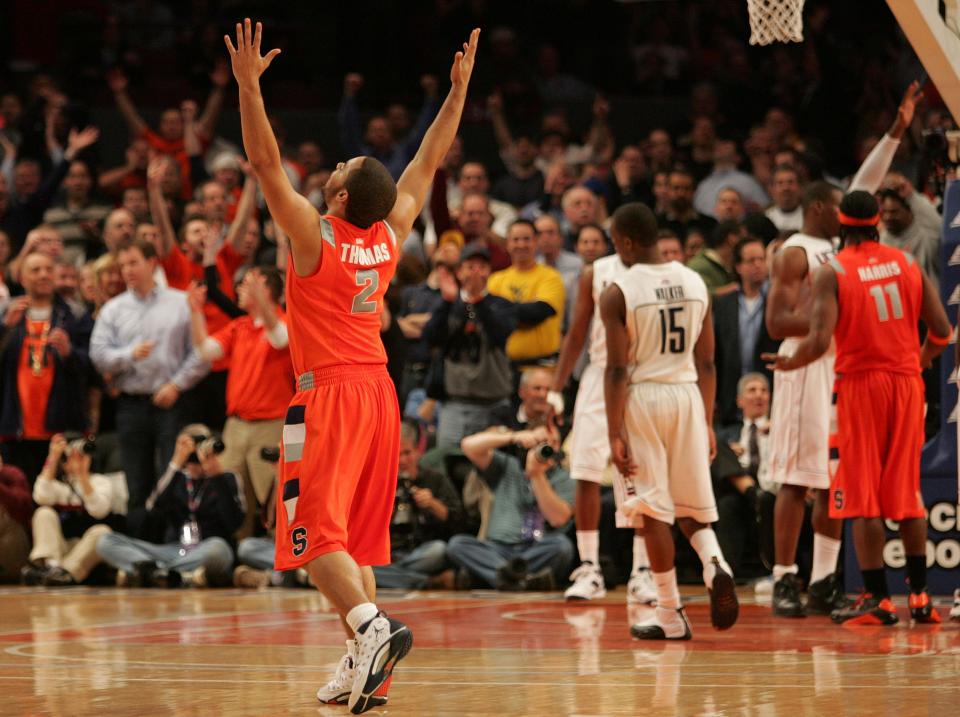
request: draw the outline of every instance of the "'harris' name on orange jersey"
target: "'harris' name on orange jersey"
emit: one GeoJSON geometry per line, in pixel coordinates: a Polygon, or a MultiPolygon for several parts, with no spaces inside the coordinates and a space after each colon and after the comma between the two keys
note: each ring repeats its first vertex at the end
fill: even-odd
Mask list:
{"type": "Polygon", "coordinates": [[[858,267],[857,270],[861,282],[867,282],[890,278],[901,275],[901,270],[899,264],[895,261],[876,265],[871,265],[858,267]]]}
{"type": "Polygon", "coordinates": [[[367,248],[361,245],[344,243],[341,246],[341,254],[340,258],[342,263],[359,265],[364,266],[372,266],[385,263],[391,260],[391,256],[388,245],[384,242],[372,246],[372,248],[367,248]]]}

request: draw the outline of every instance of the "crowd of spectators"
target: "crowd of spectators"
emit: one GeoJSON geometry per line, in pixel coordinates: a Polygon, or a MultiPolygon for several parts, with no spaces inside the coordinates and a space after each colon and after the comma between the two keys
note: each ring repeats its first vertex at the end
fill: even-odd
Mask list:
{"type": "MultiPolygon", "coordinates": [[[[657,214],[662,255],[698,271],[714,296],[718,387],[716,425],[723,440],[714,468],[722,547],[738,575],[763,575],[769,545],[773,486],[765,480],[771,379],[759,355],[776,349],[763,320],[771,261],[783,239],[817,218],[808,192],[822,179],[844,188],[850,173],[882,196],[883,242],[903,248],[936,274],[941,221],[923,171],[922,132],[951,124],[932,96],[914,110],[911,91],[897,110],[898,73],[875,74],[872,55],[837,76],[825,62],[852,53],[829,9],[813,4],[808,44],[771,50],[777,61],[757,68],[730,29],[738,14],[722,1],[686,27],[680,3],[600,8],[603,21],[627,13],[607,54],[628,51],[627,79],[598,93],[597,62],[537,37],[535,69],[521,35],[505,25],[488,33],[464,129],[435,177],[428,208],[407,238],[382,319],[382,334],[404,419],[392,535],[394,564],[375,571],[380,586],[407,588],[483,586],[509,590],[548,589],[564,584],[571,566],[573,485],[562,461],[540,460],[543,443],[561,455],[585,352],[566,388],[566,411],[548,400],[552,372],[565,339],[582,269],[611,251],[607,217],[624,202],[645,201],[657,214]],[[634,124],[612,91],[687,99],[687,111],[670,122],[634,124]],[[860,90],[845,97],[843,118],[823,103],[859,76],[860,90]]],[[[0,449],[0,579],[57,587],[101,579],[131,586],[299,585],[305,577],[272,573],[275,454],[294,383],[283,311],[287,240],[268,215],[254,176],[219,117],[232,103],[226,68],[205,50],[182,60],[191,88],[208,81],[205,106],[177,97],[152,127],[133,100],[132,86],[152,82],[146,59],[191,39],[160,33],[138,46],[120,32],[135,1],[106,18],[103,66],[89,68],[101,90],[71,92],[78,75],[38,73],[0,95],[0,449]],[[128,131],[123,163],[104,167],[96,147],[107,139],[88,120],[85,98],[106,95],[128,131]]],[[[416,116],[402,101],[371,107],[363,74],[343,75],[337,137],[278,133],[290,181],[322,212],[324,185],[335,162],[363,152],[379,158],[398,176],[438,109],[438,78],[423,74],[416,116]]],[[[484,3],[435,2],[437,28],[467,21],[484,3]]],[[[189,35],[197,44],[215,20],[203,15],[189,35]]],[[[151,18],[163,26],[164,3],[151,3],[151,18]]],[[[432,37],[416,53],[430,67],[432,37]]],[[[601,548],[618,562],[611,539],[601,548]]]]}

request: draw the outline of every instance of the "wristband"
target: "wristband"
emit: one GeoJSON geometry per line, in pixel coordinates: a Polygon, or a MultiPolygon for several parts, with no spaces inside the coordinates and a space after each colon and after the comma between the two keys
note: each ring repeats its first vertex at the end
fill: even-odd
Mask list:
{"type": "Polygon", "coordinates": [[[948,345],[952,339],[952,335],[950,335],[943,337],[936,336],[933,332],[928,330],[926,340],[933,345],[942,347],[948,345]]]}

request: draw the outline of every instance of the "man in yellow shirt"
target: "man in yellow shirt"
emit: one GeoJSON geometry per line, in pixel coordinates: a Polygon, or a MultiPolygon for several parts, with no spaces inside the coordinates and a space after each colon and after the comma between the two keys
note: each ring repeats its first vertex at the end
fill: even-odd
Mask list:
{"type": "Polygon", "coordinates": [[[565,296],[563,281],[559,271],[536,262],[536,227],[528,220],[516,220],[507,231],[506,246],[512,262],[511,267],[491,274],[488,284],[489,292],[507,299],[517,304],[518,327],[511,335],[506,344],[506,353],[516,369],[521,370],[534,366],[555,366],[560,346],[565,296]]]}

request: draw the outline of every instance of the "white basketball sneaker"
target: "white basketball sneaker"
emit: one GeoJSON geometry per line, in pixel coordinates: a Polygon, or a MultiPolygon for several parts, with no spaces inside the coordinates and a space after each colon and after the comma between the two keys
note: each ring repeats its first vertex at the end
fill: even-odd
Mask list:
{"type": "MultiPolygon", "coordinates": [[[[317,698],[321,703],[342,705],[347,704],[351,691],[355,675],[356,644],[355,640],[346,640],[347,652],[338,663],[334,677],[324,686],[317,691],[317,698]]],[[[377,705],[381,706],[387,702],[387,696],[375,697],[378,701],[377,705]]]]}
{"type": "Polygon", "coordinates": [[[564,593],[564,599],[568,601],[602,599],[606,594],[604,579],[599,567],[589,562],[584,562],[574,570],[570,577],[573,583],[564,593]]]}
{"type": "Polygon", "coordinates": [[[358,630],[355,637],[356,645],[356,655],[354,676],[348,702],[352,714],[360,714],[381,704],[380,700],[385,697],[385,689],[391,679],[393,670],[397,662],[405,657],[412,647],[413,639],[412,633],[407,626],[400,622],[389,618],[381,612],[358,630]]]}
{"type": "Polygon", "coordinates": [[[960,589],[956,589],[954,593],[954,603],[952,608],[950,611],[949,616],[951,620],[960,621],[960,589]]]}
{"type": "Polygon", "coordinates": [[[637,604],[656,605],[657,597],[656,587],[649,568],[642,568],[632,574],[631,575],[628,583],[626,596],[627,604],[637,604]]]}

